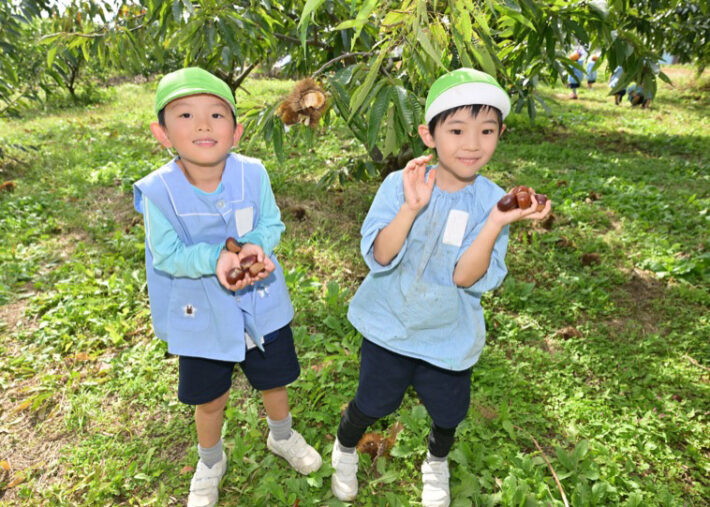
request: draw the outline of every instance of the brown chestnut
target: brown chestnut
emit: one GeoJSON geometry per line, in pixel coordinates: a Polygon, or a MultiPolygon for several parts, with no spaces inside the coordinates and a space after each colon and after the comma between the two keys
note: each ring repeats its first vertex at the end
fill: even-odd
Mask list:
{"type": "Polygon", "coordinates": [[[513,195],[517,195],[520,192],[526,192],[531,193],[531,188],[523,185],[519,185],[519,186],[514,187],[509,193],[513,195]]]}
{"type": "Polygon", "coordinates": [[[255,255],[250,255],[241,259],[240,264],[241,268],[243,269],[247,269],[252,265],[257,262],[257,256],[255,255]]]}
{"type": "Polygon", "coordinates": [[[530,195],[527,191],[519,191],[515,196],[519,208],[526,209],[530,207],[532,203],[530,195]]]}
{"type": "Polygon", "coordinates": [[[233,285],[242,280],[243,280],[246,275],[246,271],[245,271],[240,268],[234,268],[230,270],[226,277],[227,282],[231,285],[233,285]]]}
{"type": "Polygon", "coordinates": [[[225,243],[225,246],[227,250],[233,253],[237,253],[241,252],[242,244],[236,240],[232,237],[228,237],[225,243]]]}
{"type": "Polygon", "coordinates": [[[255,262],[255,263],[251,265],[248,269],[249,273],[251,276],[255,276],[265,269],[265,264],[261,262],[255,262]]]}
{"type": "Polygon", "coordinates": [[[498,201],[497,206],[499,210],[505,212],[518,207],[517,201],[514,195],[510,194],[506,194],[498,201]]]}
{"type": "Polygon", "coordinates": [[[536,192],[535,197],[535,198],[537,202],[537,206],[536,211],[539,212],[543,211],[545,207],[547,200],[548,200],[546,195],[542,194],[537,194],[536,192]]]}

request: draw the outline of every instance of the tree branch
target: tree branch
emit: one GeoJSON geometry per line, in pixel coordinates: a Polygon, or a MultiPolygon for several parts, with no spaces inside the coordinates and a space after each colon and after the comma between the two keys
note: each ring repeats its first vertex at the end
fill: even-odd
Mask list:
{"type": "Polygon", "coordinates": [[[334,58],[327,62],[312,74],[311,77],[315,77],[324,71],[328,67],[333,64],[341,60],[352,57],[361,56],[371,56],[374,52],[354,52],[352,53],[346,53],[334,58]]]}
{"type": "MultiPolygon", "coordinates": [[[[274,33],[274,37],[284,40],[300,44],[301,40],[298,38],[278,33],[274,33]]],[[[319,41],[311,40],[306,40],[306,44],[310,46],[319,47],[324,49],[328,49],[328,45],[319,41]]]]}

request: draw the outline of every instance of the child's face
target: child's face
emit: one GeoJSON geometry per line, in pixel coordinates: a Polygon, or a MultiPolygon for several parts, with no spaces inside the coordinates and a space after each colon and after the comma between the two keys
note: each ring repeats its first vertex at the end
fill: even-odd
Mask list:
{"type": "Polygon", "coordinates": [[[167,148],[175,148],[182,162],[188,169],[195,166],[205,169],[215,168],[221,170],[231,148],[238,143],[244,128],[240,125],[234,126],[231,108],[222,100],[214,95],[200,94],[179,98],[169,103],[165,108],[165,127],[155,123],[150,126],[157,139],[167,148]]]}
{"type": "Polygon", "coordinates": [[[499,137],[505,129],[505,125],[499,125],[496,112],[490,108],[482,108],[476,117],[472,116],[470,111],[464,108],[452,115],[436,127],[434,136],[431,135],[426,125],[420,126],[419,132],[425,144],[431,148],[436,148],[439,164],[437,182],[441,188],[449,190],[457,190],[473,182],[477,173],[492,158],[498,143],[499,137]]]}

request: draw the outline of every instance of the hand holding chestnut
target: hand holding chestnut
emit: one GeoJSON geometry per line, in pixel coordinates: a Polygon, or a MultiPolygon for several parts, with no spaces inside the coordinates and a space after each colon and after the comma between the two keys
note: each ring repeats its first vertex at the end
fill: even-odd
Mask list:
{"type": "Polygon", "coordinates": [[[544,210],[546,204],[548,199],[546,195],[534,193],[530,187],[523,186],[521,185],[514,188],[507,194],[500,199],[497,204],[498,209],[503,212],[506,212],[516,208],[523,209],[528,209],[532,204],[531,196],[534,194],[537,204],[536,212],[540,212],[544,210]]]}
{"type": "Polygon", "coordinates": [[[225,278],[230,285],[233,285],[242,280],[249,274],[251,277],[255,277],[260,273],[265,270],[265,264],[257,261],[257,255],[250,255],[240,259],[240,265],[230,270],[225,278]]]}
{"type": "Polygon", "coordinates": [[[225,243],[225,251],[219,257],[217,271],[217,275],[223,285],[230,290],[240,290],[258,280],[266,278],[274,268],[273,262],[266,257],[261,247],[251,243],[240,243],[230,236],[225,243]]]}

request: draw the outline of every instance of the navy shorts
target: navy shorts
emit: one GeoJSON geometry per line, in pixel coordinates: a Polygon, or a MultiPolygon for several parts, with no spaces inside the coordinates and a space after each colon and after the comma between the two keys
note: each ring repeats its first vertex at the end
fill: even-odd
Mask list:
{"type": "Polygon", "coordinates": [[[179,375],[178,398],[181,402],[192,405],[197,405],[207,403],[217,398],[229,390],[232,384],[232,376],[235,364],[239,364],[247,379],[254,388],[261,391],[284,386],[296,380],[301,374],[290,326],[287,325],[265,336],[264,353],[257,348],[247,351],[244,360],[239,363],[194,357],[179,356],[179,375]]]}
{"type": "Polygon", "coordinates": [[[364,339],[361,350],[361,360],[358,389],[355,399],[356,406],[367,416],[379,418],[394,412],[400,405],[408,387],[412,384],[434,423],[441,428],[455,428],[465,417],[470,404],[471,368],[461,371],[453,371],[440,368],[424,361],[395,353],[364,339]]]}

